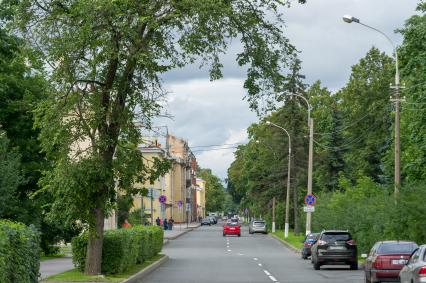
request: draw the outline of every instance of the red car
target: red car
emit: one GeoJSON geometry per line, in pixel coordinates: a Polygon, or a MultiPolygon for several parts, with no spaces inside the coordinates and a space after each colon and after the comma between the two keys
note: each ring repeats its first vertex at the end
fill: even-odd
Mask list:
{"type": "Polygon", "coordinates": [[[223,227],[223,236],[230,235],[238,235],[239,238],[241,235],[240,225],[237,223],[226,223],[223,227]]]}
{"type": "Polygon", "coordinates": [[[403,268],[413,251],[418,247],[416,243],[409,241],[382,241],[376,243],[371,250],[365,262],[365,282],[369,283],[387,281],[395,281],[399,282],[398,278],[400,270],[403,268]]]}

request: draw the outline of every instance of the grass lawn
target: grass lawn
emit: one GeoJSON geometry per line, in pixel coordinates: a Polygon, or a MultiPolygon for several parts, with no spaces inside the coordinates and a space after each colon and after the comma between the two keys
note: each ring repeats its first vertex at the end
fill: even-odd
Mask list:
{"type": "Polygon", "coordinates": [[[282,230],[276,230],[276,232],[271,234],[276,236],[285,241],[294,247],[298,249],[301,249],[303,246],[302,240],[303,241],[305,237],[306,236],[302,233],[301,232],[298,236],[294,235],[293,231],[290,230],[288,236],[288,238],[284,238],[284,231],[282,230]]]}
{"type": "Polygon", "coordinates": [[[165,255],[157,255],[141,264],[134,265],[124,272],[119,274],[108,275],[90,276],[84,275],[83,273],[76,269],[71,270],[66,272],[51,276],[44,280],[43,282],[121,282],[158,260],[165,255]]]}

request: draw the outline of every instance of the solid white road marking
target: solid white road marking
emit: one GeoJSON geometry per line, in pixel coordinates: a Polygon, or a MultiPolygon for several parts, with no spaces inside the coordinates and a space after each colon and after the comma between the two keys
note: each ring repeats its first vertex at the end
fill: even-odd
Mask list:
{"type": "Polygon", "coordinates": [[[272,281],[277,282],[276,278],[272,276],[269,276],[269,277],[272,281]]]}
{"type": "Polygon", "coordinates": [[[270,276],[271,275],[267,270],[263,270],[266,275],[270,276]]]}

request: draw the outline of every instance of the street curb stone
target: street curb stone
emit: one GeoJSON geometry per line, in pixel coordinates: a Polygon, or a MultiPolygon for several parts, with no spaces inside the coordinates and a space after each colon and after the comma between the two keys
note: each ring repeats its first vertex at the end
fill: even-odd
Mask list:
{"type": "Polygon", "coordinates": [[[300,254],[301,253],[300,250],[293,246],[287,242],[272,234],[269,234],[270,237],[274,238],[279,241],[285,246],[292,251],[297,254],[300,254]]]}
{"type": "Polygon", "coordinates": [[[168,261],[169,257],[166,255],[165,254],[162,258],[148,266],[139,272],[133,275],[127,279],[121,282],[122,283],[137,283],[141,282],[141,280],[147,276],[162,265],[163,264],[168,261]]]}

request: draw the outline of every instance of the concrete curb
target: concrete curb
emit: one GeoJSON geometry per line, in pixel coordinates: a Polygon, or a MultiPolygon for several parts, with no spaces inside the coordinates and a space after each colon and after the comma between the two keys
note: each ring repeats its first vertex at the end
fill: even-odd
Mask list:
{"type": "Polygon", "coordinates": [[[174,240],[187,233],[194,230],[195,229],[200,227],[200,225],[199,225],[195,227],[191,227],[185,228],[184,229],[180,234],[170,237],[165,238],[165,239],[170,240],[174,240]]]}
{"type": "Polygon", "coordinates": [[[162,265],[163,264],[169,260],[169,256],[165,255],[163,257],[158,260],[137,273],[133,275],[127,279],[121,282],[122,283],[136,283],[141,282],[139,281],[147,276],[162,265]]]}
{"type": "Polygon", "coordinates": [[[269,234],[269,236],[279,241],[280,242],[286,247],[290,250],[297,254],[300,254],[301,252],[301,251],[287,242],[272,234],[269,234]]]}

